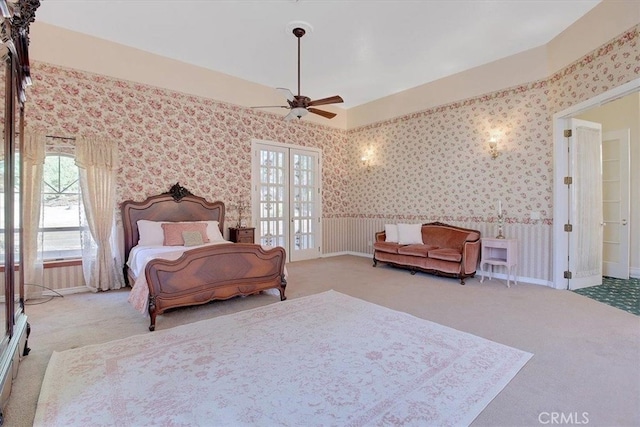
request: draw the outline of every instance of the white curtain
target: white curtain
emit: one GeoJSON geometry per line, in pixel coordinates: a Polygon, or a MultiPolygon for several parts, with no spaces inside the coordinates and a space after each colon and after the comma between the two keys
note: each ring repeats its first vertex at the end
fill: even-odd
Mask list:
{"type": "Polygon", "coordinates": [[[79,170],[80,184],[86,224],[83,228],[82,241],[83,261],[83,273],[87,287],[94,292],[120,288],[124,285],[123,278],[119,269],[121,262],[116,240],[117,236],[115,225],[117,150],[117,144],[109,141],[92,138],[82,138],[76,142],[76,151],[75,160],[79,170]]]}
{"type": "Polygon", "coordinates": [[[43,278],[43,268],[42,245],[37,242],[42,235],[39,230],[41,215],[43,173],[45,158],[45,134],[35,132],[25,134],[21,139],[21,152],[23,171],[23,210],[22,214],[23,244],[22,256],[24,257],[23,268],[26,298],[35,298],[40,296],[42,292],[43,278]]]}

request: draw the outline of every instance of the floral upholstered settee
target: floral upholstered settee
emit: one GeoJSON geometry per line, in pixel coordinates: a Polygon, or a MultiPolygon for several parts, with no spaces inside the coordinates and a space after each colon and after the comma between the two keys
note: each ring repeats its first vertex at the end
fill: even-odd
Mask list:
{"type": "Polygon", "coordinates": [[[459,278],[462,286],[466,277],[473,277],[476,272],[480,251],[480,241],[481,233],[476,230],[462,228],[438,222],[423,224],[385,224],[385,231],[375,233],[374,251],[373,262],[374,268],[379,261],[393,266],[409,269],[413,275],[418,271],[459,278]]]}

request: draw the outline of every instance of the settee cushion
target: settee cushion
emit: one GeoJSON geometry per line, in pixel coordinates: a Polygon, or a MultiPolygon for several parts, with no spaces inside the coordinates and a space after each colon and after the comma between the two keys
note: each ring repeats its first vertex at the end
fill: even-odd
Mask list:
{"type": "Polygon", "coordinates": [[[418,223],[419,224],[398,224],[398,243],[406,245],[413,244],[420,244],[424,243],[422,236],[422,225],[418,223]]]}
{"type": "Polygon", "coordinates": [[[403,255],[408,255],[422,257],[427,258],[430,250],[437,249],[437,247],[429,245],[419,244],[410,244],[412,245],[400,246],[398,249],[397,253],[403,255]]]}
{"type": "Polygon", "coordinates": [[[401,246],[397,243],[382,241],[380,242],[375,242],[373,246],[375,250],[382,252],[390,253],[394,254],[398,254],[398,250],[401,246]]]}
{"type": "Polygon", "coordinates": [[[441,248],[437,249],[430,250],[428,254],[429,258],[437,259],[441,260],[446,261],[460,262],[462,258],[461,252],[455,249],[447,248],[441,248]]]}
{"type": "Polygon", "coordinates": [[[385,241],[388,242],[393,243],[397,243],[398,241],[398,228],[397,224],[386,224],[385,227],[385,241]]]}

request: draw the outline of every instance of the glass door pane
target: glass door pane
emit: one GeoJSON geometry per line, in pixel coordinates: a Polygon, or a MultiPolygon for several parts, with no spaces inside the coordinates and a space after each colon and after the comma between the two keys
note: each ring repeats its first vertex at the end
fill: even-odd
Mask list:
{"type": "Polygon", "coordinates": [[[319,243],[318,245],[320,219],[318,212],[319,187],[318,182],[318,157],[317,153],[292,149],[291,154],[292,158],[291,165],[291,211],[292,239],[290,247],[292,261],[297,260],[315,258],[319,257],[319,243]]]}
{"type": "Polygon", "coordinates": [[[285,205],[286,201],[286,193],[288,153],[284,150],[261,148],[259,152],[259,181],[258,195],[259,213],[257,233],[260,244],[268,246],[281,246],[286,248],[286,233],[285,226],[287,222],[285,205]]]}

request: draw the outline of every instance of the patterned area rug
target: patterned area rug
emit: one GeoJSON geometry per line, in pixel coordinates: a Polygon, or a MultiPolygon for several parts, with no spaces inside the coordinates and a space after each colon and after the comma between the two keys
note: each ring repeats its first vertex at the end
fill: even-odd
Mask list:
{"type": "Polygon", "coordinates": [[[282,426],[447,425],[468,425],[509,382],[533,355],[528,353],[333,291],[286,301],[234,314],[115,341],[53,354],[45,375],[34,422],[35,426],[136,426],[151,425],[214,426],[278,425],[282,426]]]}
{"type": "Polygon", "coordinates": [[[589,287],[578,289],[574,291],[579,294],[623,310],[636,315],[640,316],[640,279],[636,278],[632,278],[628,280],[618,279],[604,276],[602,285],[589,287]]]}

